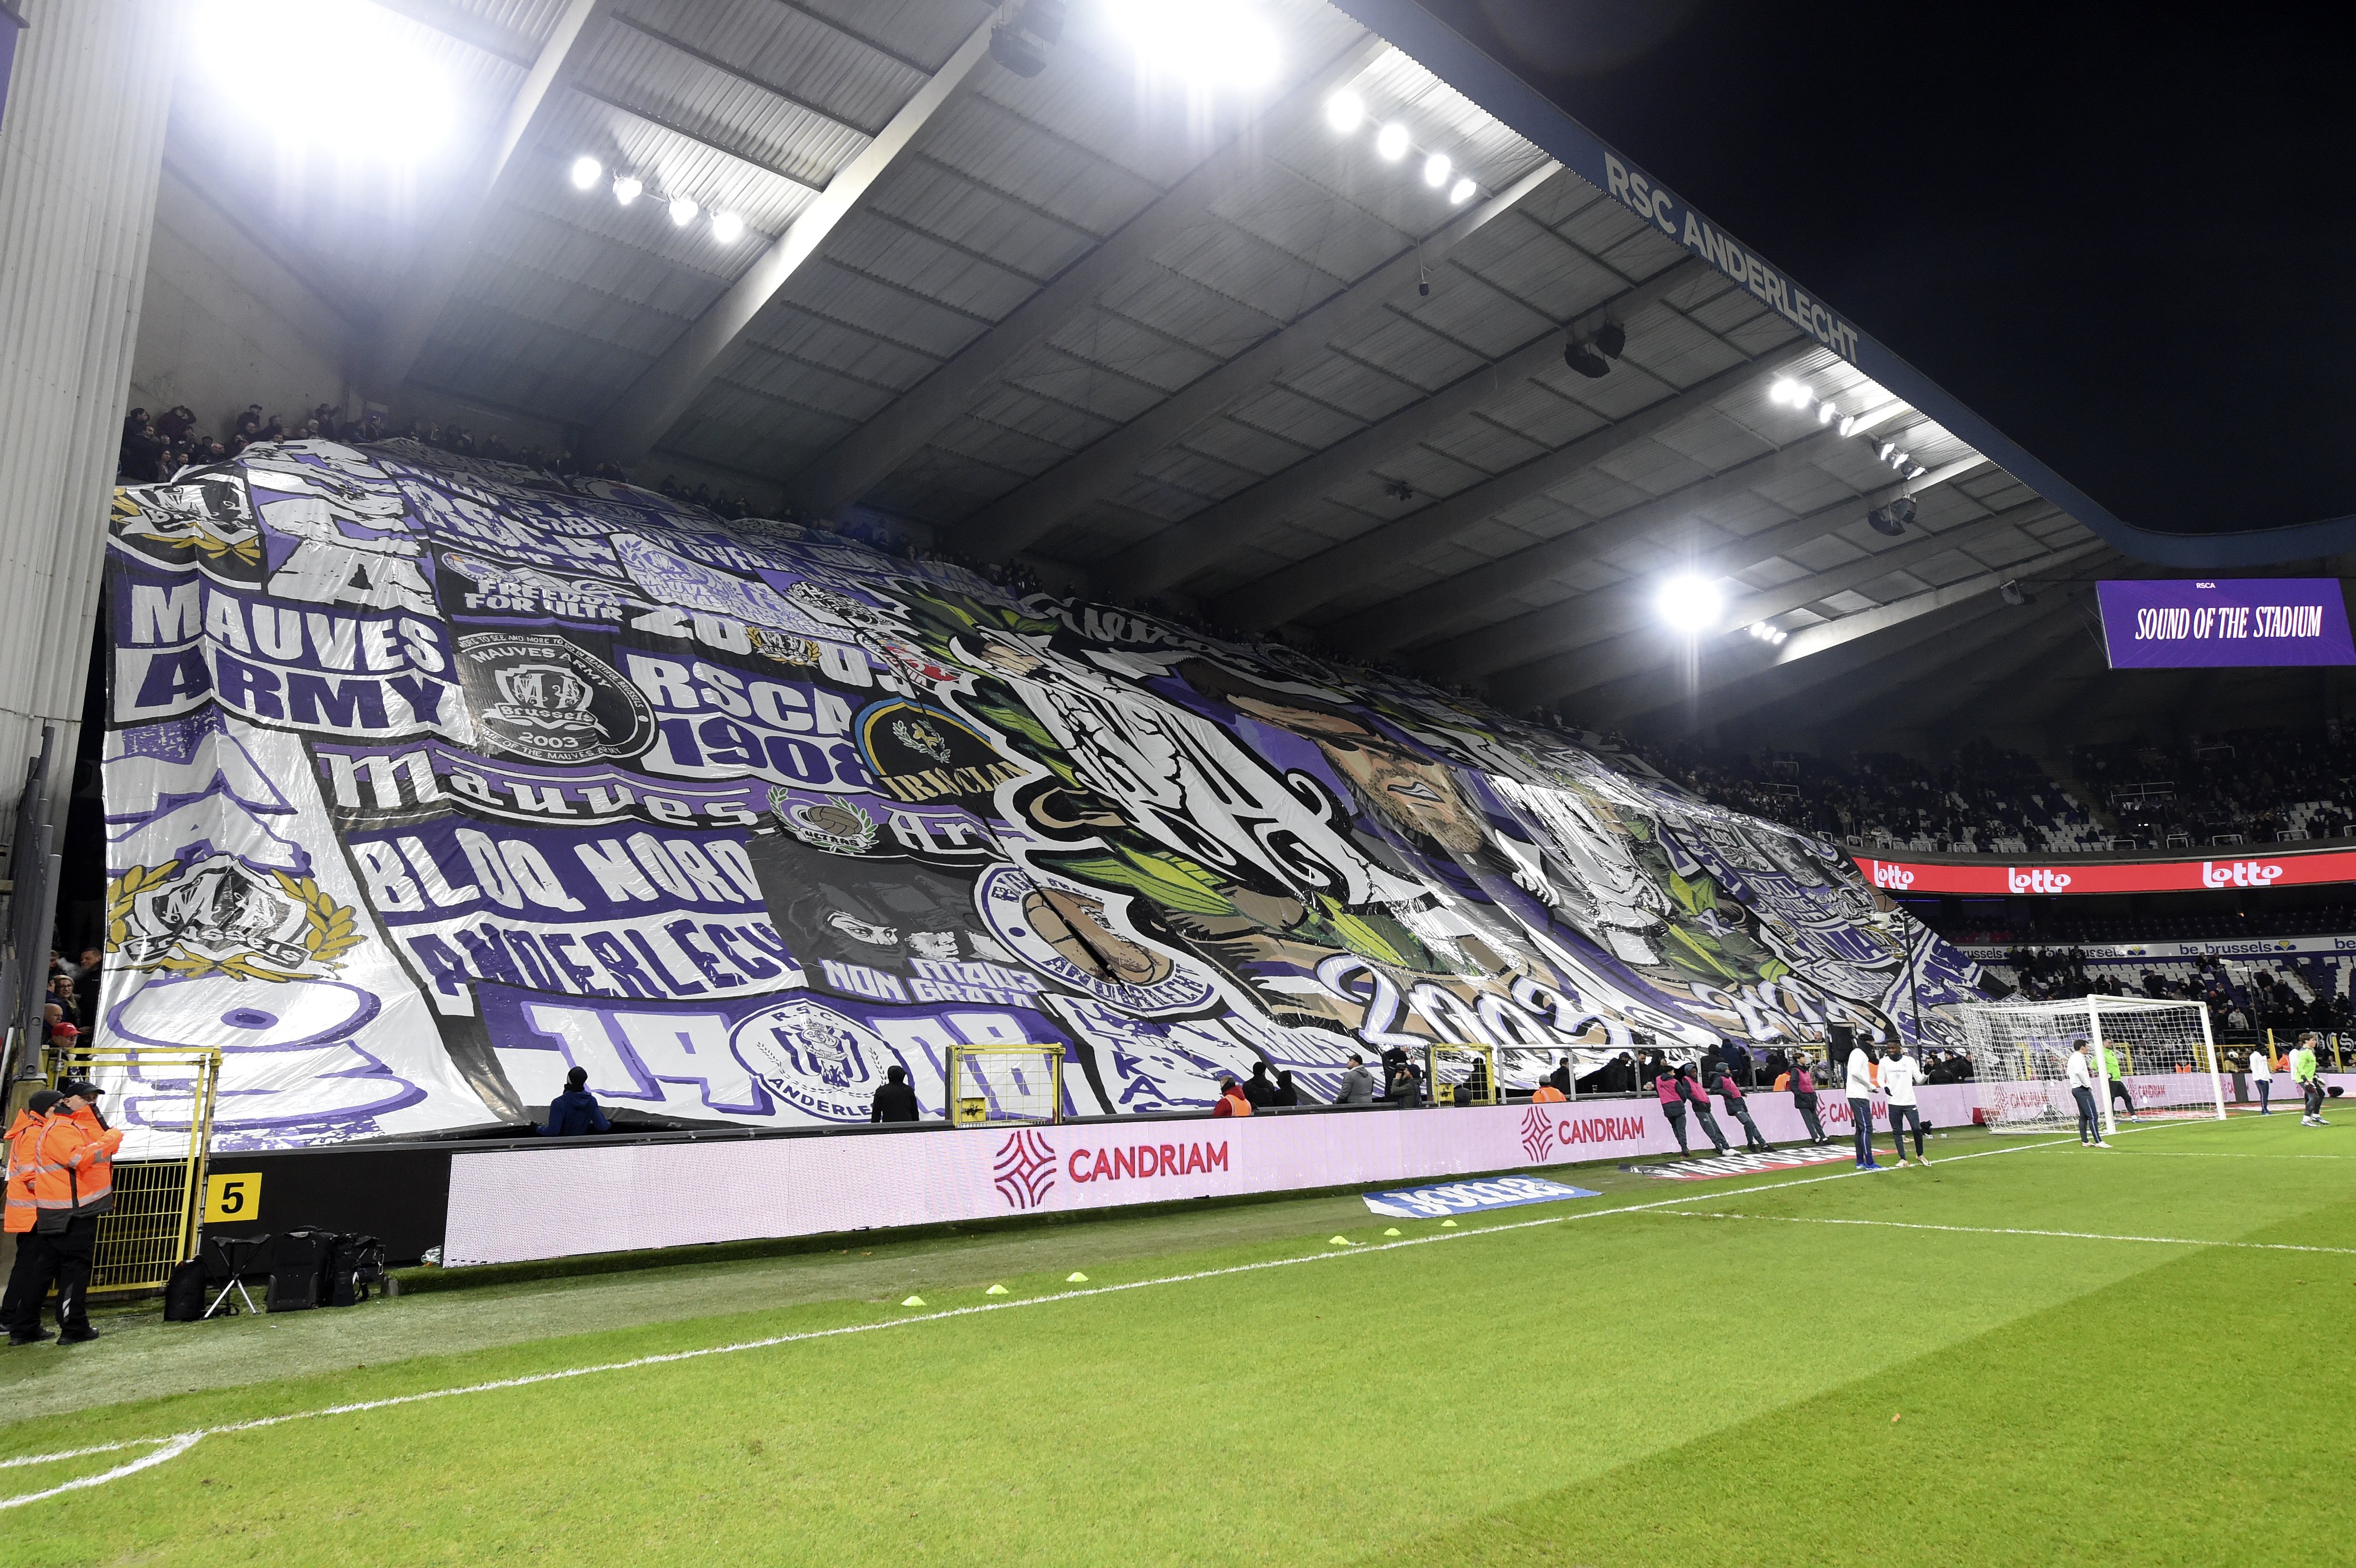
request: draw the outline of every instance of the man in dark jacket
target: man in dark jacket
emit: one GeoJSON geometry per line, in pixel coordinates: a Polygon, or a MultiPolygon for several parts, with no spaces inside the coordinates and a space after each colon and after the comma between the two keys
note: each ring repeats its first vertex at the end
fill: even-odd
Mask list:
{"type": "Polygon", "coordinates": [[[1255,1110],[1266,1109],[1276,1103],[1277,1088],[1269,1076],[1268,1062],[1261,1061],[1254,1063],[1248,1078],[1242,1087],[1245,1097],[1255,1110]]]}
{"type": "Polygon", "coordinates": [[[566,1136],[609,1132],[612,1127],[593,1095],[585,1089],[586,1069],[575,1065],[567,1074],[566,1092],[552,1102],[547,1124],[541,1130],[543,1136],[566,1136]]]}
{"type": "Polygon", "coordinates": [[[877,1089],[871,1103],[871,1123],[915,1123],[920,1120],[919,1104],[904,1066],[894,1064],[887,1071],[887,1082],[877,1089]]]}

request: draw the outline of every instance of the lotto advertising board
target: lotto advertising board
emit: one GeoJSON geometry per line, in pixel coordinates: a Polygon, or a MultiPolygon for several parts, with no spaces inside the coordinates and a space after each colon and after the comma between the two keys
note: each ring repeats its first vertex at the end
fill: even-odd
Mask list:
{"type": "Polygon", "coordinates": [[[2277,667],[2356,664],[2342,588],[2339,578],[2180,581],[2102,581],[2097,587],[2110,665],[2114,669],[2204,667],[2277,667]]]}
{"type": "Polygon", "coordinates": [[[2052,865],[1958,864],[1898,860],[1854,855],[1859,873],[1874,886],[1895,894],[2026,895],[2189,891],[2327,884],[2356,880],[2356,850],[2281,853],[2279,845],[2273,851],[2238,848],[2169,859],[2052,865]]]}
{"type": "MultiPolygon", "coordinates": [[[[1511,1106],[1036,1126],[701,1143],[602,1144],[598,1141],[454,1156],[444,1260],[453,1264],[521,1261],[614,1251],[792,1236],[1191,1199],[1360,1184],[1374,1186],[1534,1167],[1676,1154],[1678,1147],[1656,1101],[1631,1099],[1511,1106]],[[694,1202],[647,1202],[647,1193],[694,1192],[694,1202]]],[[[1751,1096],[1753,1117],[1771,1142],[1799,1143],[1806,1130],[1788,1093],[1751,1096]]],[[[1923,1086],[1923,1117],[1939,1127],[1969,1125],[1977,1093],[1970,1086],[1923,1086]]],[[[1826,1132],[1847,1139],[1853,1125],[1847,1102],[1828,1093],[1820,1102],[1826,1132]]],[[[1712,1147],[1695,1123],[1687,1137],[1706,1156],[1712,1147]]],[[[1721,1130],[1739,1147],[1740,1126],[1721,1115],[1721,1130]]],[[[1886,1104],[1874,1100],[1875,1124],[1887,1127],[1886,1104]]]]}
{"type": "MultiPolygon", "coordinates": [[[[108,561],[107,962],[100,1026],[109,1044],[219,1047],[227,1056],[217,1147],[248,1150],[516,1123],[578,1067],[608,1108],[642,1125],[860,1124],[890,1067],[905,1067],[932,1116],[953,1046],[1057,1043],[1069,1115],[1206,1109],[1221,1078],[1267,1062],[1315,1101],[1333,1096],[1350,1054],[1458,1040],[1573,1054],[1584,1072],[1633,1043],[1812,1038],[1840,1020],[1879,1038],[1971,994],[1977,969],[1878,894],[1831,844],[1690,799],[1641,768],[1408,682],[1341,672],[1281,645],[1225,644],[1143,613],[1005,592],[965,569],[893,559],[821,530],[717,517],[658,495],[389,443],[360,449],[297,441],[116,495],[108,561]]],[[[186,1086],[134,1074],[112,1102],[139,1140],[186,1123],[186,1086]]]]}

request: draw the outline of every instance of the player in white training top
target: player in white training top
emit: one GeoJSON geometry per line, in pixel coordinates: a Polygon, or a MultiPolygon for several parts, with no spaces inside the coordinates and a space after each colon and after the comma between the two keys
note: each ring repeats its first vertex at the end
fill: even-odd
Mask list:
{"type": "Polygon", "coordinates": [[[2111,1147],[2102,1137],[2101,1123],[2094,1089],[2094,1066],[2088,1052],[2088,1040],[2083,1037],[2074,1038],[2065,1071],[2077,1108],[2081,1147],[2111,1147]]]}
{"type": "Polygon", "coordinates": [[[1911,1123],[1913,1131],[1917,1163],[1927,1165],[1927,1155],[1923,1152],[1924,1134],[1919,1113],[1917,1087],[1922,1078],[1918,1059],[1904,1052],[1902,1042],[1894,1039],[1885,1045],[1885,1059],[1880,1065],[1880,1082],[1888,1098],[1890,1126],[1896,1147],[1897,1162],[1901,1168],[1908,1163],[1905,1153],[1905,1126],[1911,1123]]]}

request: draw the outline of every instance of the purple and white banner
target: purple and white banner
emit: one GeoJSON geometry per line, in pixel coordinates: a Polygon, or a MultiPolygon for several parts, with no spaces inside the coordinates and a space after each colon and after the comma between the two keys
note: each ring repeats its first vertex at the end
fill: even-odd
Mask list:
{"type": "MultiPolygon", "coordinates": [[[[1010,592],[964,567],[891,558],[822,529],[711,514],[619,483],[573,481],[396,442],[285,442],[115,495],[108,561],[107,961],[99,1029],[107,1044],[220,1048],[226,1060],[216,1147],[241,1151],[518,1124],[579,1068],[606,1106],[634,1126],[857,1125],[894,1068],[937,1117],[955,1047],[1059,1045],[1066,1116],[1208,1109],[1221,1078],[1266,1067],[1315,1103],[1333,1098],[1350,1057],[1460,1041],[1515,1049],[1500,1073],[1518,1088],[1568,1057],[1580,1076],[1644,1043],[1693,1054],[1721,1040],[1821,1042],[1838,1022],[1870,1039],[1951,1029],[1937,1009],[1973,997],[1977,969],[1870,887],[1829,842],[1692,799],[1644,767],[1408,681],[1329,667],[1280,644],[1236,644],[1133,610],[1010,592]]],[[[186,1126],[188,1085],[135,1069],[117,1086],[134,1154],[186,1126]]]]}
{"type": "Polygon", "coordinates": [[[2114,669],[2201,667],[2325,666],[2356,664],[2356,654],[2339,578],[2216,580],[2107,580],[2097,583],[2110,665],[2114,669]]]}

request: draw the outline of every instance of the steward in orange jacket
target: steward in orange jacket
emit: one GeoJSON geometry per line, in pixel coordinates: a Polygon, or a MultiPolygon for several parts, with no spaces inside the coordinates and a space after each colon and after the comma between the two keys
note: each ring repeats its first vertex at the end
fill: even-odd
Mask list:
{"type": "Polygon", "coordinates": [[[1542,1083],[1531,1096],[1533,1104],[1566,1103],[1568,1097],[1551,1083],[1542,1083]]]}
{"type": "Polygon", "coordinates": [[[1248,1116],[1253,1114],[1253,1107],[1243,1091],[1231,1077],[1222,1080],[1220,1098],[1215,1102],[1211,1114],[1215,1117],[1248,1116]]]}
{"type": "MultiPolygon", "coordinates": [[[[73,1343],[98,1337],[88,1322],[86,1298],[99,1216],[112,1206],[112,1157],[123,1139],[122,1132],[106,1128],[91,1110],[89,1094],[41,1091],[9,1129],[5,1230],[19,1236],[16,1258],[0,1309],[14,1346],[49,1338],[40,1327],[41,1306],[53,1283],[59,1287],[58,1317],[62,1343],[73,1343]]],[[[91,1086],[75,1083],[68,1088],[86,1092],[91,1086]]]]}

